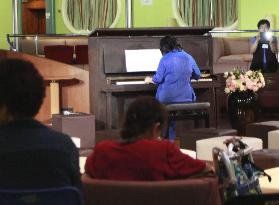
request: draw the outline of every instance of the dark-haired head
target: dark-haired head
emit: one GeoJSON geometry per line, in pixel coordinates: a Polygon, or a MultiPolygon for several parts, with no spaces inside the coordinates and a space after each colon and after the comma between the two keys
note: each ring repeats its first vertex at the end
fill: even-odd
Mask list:
{"type": "Polygon", "coordinates": [[[45,91],[44,82],[42,77],[32,63],[23,60],[17,59],[2,59],[0,62],[0,107],[1,115],[0,117],[2,122],[8,117],[13,120],[18,119],[31,118],[35,116],[38,112],[43,101],[45,95],[45,91]]]}
{"type": "Polygon", "coordinates": [[[269,30],[270,26],[270,22],[266,19],[262,19],[258,22],[257,26],[259,30],[261,26],[262,25],[266,24],[266,25],[269,30]]]}
{"type": "Polygon", "coordinates": [[[165,121],[166,113],[164,108],[155,98],[151,97],[140,97],[130,104],[126,113],[121,135],[122,139],[126,141],[133,141],[140,138],[152,138],[152,137],[156,138],[161,132],[162,127],[165,121]]]}
{"type": "Polygon", "coordinates": [[[181,50],[182,48],[180,44],[178,43],[176,38],[172,36],[167,36],[163,37],[160,41],[160,49],[163,55],[174,50],[181,50]]]}

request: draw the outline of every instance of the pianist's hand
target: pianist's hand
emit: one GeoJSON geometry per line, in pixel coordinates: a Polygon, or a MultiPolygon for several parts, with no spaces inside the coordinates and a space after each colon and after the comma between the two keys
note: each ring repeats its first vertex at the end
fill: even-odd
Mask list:
{"type": "Polygon", "coordinates": [[[153,83],[152,77],[148,76],[145,78],[145,83],[148,84],[153,83]]]}

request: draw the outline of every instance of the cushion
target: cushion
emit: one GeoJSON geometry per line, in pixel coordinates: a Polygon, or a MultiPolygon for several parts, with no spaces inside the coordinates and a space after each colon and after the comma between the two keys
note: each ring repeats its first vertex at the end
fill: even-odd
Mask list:
{"type": "Polygon", "coordinates": [[[76,60],[76,64],[88,64],[88,45],[77,45],[75,46],[76,60]]]}
{"type": "Polygon", "coordinates": [[[38,54],[42,55],[45,54],[44,49],[45,46],[62,45],[65,45],[65,39],[61,38],[60,39],[58,38],[59,39],[51,38],[39,38],[38,43],[38,54]]]}
{"type": "Polygon", "coordinates": [[[73,58],[74,48],[73,46],[59,45],[48,45],[44,47],[45,57],[50,59],[54,60],[68,64],[72,64],[73,62],[73,58]]]}
{"type": "Polygon", "coordinates": [[[252,55],[250,54],[238,54],[236,55],[231,55],[223,56],[218,59],[218,63],[234,63],[240,61],[251,61],[252,59],[252,55]]]}
{"type": "Polygon", "coordinates": [[[213,38],[213,49],[214,47],[213,54],[213,62],[215,63],[220,57],[224,55],[224,47],[223,38],[213,38]]]}
{"type": "Polygon", "coordinates": [[[210,107],[210,103],[208,102],[191,102],[187,103],[175,103],[166,105],[165,107],[167,111],[175,111],[184,110],[188,110],[192,111],[192,110],[209,109],[210,107]]]}
{"type": "MultiPolygon", "coordinates": [[[[275,130],[273,131],[269,131],[268,134],[268,149],[277,149],[279,150],[279,130],[275,130]]],[[[278,158],[279,156],[279,151],[278,152],[278,158]]]]}
{"type": "Polygon", "coordinates": [[[225,55],[232,55],[245,54],[249,54],[250,52],[250,48],[249,39],[246,37],[238,37],[236,38],[223,38],[224,41],[225,55]]]}

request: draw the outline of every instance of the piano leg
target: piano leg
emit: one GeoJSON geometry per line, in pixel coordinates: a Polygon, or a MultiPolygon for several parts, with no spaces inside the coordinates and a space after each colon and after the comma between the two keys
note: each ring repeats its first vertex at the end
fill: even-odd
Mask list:
{"type": "Polygon", "coordinates": [[[112,93],[110,92],[106,92],[106,121],[105,125],[106,129],[112,129],[112,93]]]}

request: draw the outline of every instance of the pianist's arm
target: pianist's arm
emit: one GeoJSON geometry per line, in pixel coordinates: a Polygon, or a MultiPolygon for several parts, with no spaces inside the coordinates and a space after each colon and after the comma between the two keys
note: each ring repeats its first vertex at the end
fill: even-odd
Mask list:
{"type": "Polygon", "coordinates": [[[192,65],[192,78],[195,78],[193,79],[198,80],[200,78],[201,74],[200,70],[197,64],[196,63],[196,62],[192,56],[190,58],[190,62],[192,65]]]}
{"type": "Polygon", "coordinates": [[[155,84],[159,84],[163,82],[165,77],[165,72],[166,68],[165,67],[164,62],[161,58],[159,65],[155,74],[152,79],[153,83],[155,84]]]}

